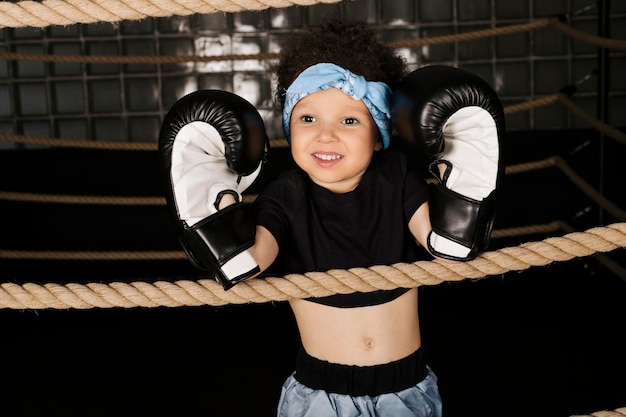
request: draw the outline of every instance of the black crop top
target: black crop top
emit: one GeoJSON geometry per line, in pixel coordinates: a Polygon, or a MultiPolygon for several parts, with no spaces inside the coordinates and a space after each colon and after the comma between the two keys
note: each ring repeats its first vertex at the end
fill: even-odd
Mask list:
{"type": "MultiPolygon", "coordinates": [[[[428,197],[428,184],[415,172],[408,167],[405,155],[394,149],[376,152],[358,187],[350,193],[336,194],[312,182],[304,172],[298,169],[288,171],[275,181],[268,185],[255,202],[257,223],[270,231],[279,245],[279,256],[266,273],[280,275],[337,269],[345,269],[416,261],[424,251],[420,250],[408,228],[409,219],[428,197]]],[[[309,300],[322,304],[346,308],[380,304],[393,300],[409,290],[403,287],[388,291],[377,291],[368,293],[338,294],[309,300]]]]}

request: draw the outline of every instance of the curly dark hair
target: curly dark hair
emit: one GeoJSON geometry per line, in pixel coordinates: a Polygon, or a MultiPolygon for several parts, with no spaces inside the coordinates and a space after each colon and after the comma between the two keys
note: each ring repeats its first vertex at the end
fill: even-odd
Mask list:
{"type": "Polygon", "coordinates": [[[285,91],[303,70],[318,63],[333,63],[346,69],[357,75],[363,76],[369,81],[385,82],[392,90],[407,72],[406,61],[391,48],[381,43],[373,32],[362,22],[345,22],[334,17],[317,26],[308,28],[301,32],[297,33],[286,42],[281,49],[278,63],[272,68],[277,80],[277,88],[275,94],[276,101],[280,108],[284,106],[285,91]]]}

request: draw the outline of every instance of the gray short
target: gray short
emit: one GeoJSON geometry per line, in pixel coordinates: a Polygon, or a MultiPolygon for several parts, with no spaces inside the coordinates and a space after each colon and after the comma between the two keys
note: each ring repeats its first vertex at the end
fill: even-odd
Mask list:
{"type": "Polygon", "coordinates": [[[398,392],[378,395],[374,397],[368,396],[360,396],[354,397],[342,394],[328,393],[322,390],[314,390],[298,382],[292,374],[283,385],[277,413],[277,417],[442,417],[442,404],[437,384],[437,377],[428,367],[428,375],[420,382],[414,386],[398,392]]]}

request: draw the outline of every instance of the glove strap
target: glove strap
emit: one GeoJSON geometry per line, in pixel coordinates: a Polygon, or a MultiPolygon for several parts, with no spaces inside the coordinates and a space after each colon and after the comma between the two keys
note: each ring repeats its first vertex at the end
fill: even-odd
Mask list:
{"type": "Polygon", "coordinates": [[[235,203],[219,211],[191,227],[185,227],[181,239],[181,243],[191,262],[198,268],[216,273],[216,280],[227,290],[236,284],[260,272],[260,269],[255,260],[247,250],[254,244],[255,236],[255,227],[252,205],[244,203],[235,203]]]}
{"type": "Polygon", "coordinates": [[[434,233],[470,249],[468,257],[460,258],[440,251],[441,248],[433,247],[429,238],[428,247],[433,255],[447,259],[462,261],[473,259],[479,251],[483,251],[487,248],[495,215],[495,190],[486,198],[481,201],[475,200],[453,191],[440,184],[436,184],[432,190],[429,202],[431,226],[434,233]]]}

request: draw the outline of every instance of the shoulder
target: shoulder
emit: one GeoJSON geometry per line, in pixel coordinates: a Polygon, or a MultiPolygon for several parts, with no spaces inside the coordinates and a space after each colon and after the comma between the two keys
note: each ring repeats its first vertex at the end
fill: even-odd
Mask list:
{"type": "Polygon", "coordinates": [[[306,196],[306,181],[303,173],[298,169],[291,169],[282,173],[274,180],[266,185],[262,192],[258,196],[255,201],[257,211],[268,210],[278,210],[287,213],[293,213],[295,209],[301,206],[306,196]]]}
{"type": "Polygon", "coordinates": [[[390,149],[383,150],[376,153],[375,155],[380,163],[387,166],[406,167],[407,163],[407,157],[405,153],[400,150],[393,148],[388,148],[390,149]]]}
{"type": "Polygon", "coordinates": [[[391,147],[390,149],[380,151],[374,154],[374,157],[372,161],[372,166],[375,171],[377,176],[389,178],[390,180],[395,181],[406,176],[408,172],[408,164],[406,155],[402,152],[391,147]]]}
{"type": "Polygon", "coordinates": [[[393,189],[400,191],[405,204],[406,208],[410,214],[429,198],[429,190],[428,185],[425,179],[417,170],[414,163],[411,163],[406,153],[401,150],[391,148],[380,152],[376,159],[376,164],[377,175],[376,175],[383,187],[387,186],[389,190],[383,189],[382,193],[391,193],[393,189]]]}
{"type": "Polygon", "coordinates": [[[288,198],[296,194],[304,193],[306,188],[305,174],[300,169],[291,169],[281,173],[278,177],[267,185],[260,196],[273,196],[277,198],[283,197],[288,198]]]}
{"type": "Polygon", "coordinates": [[[301,214],[305,205],[306,199],[306,182],[299,170],[296,169],[283,172],[278,178],[267,184],[267,185],[254,201],[256,221],[257,225],[265,227],[272,235],[280,247],[283,247],[294,225],[302,218],[301,214]]]}

